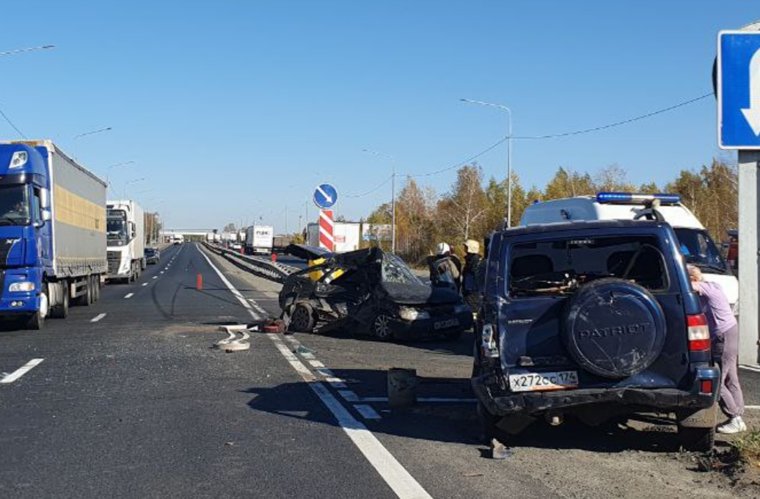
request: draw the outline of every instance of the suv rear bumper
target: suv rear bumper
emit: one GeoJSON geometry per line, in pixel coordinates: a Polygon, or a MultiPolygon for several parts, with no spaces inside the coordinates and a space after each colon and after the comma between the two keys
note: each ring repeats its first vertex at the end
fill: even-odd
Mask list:
{"type": "Polygon", "coordinates": [[[649,408],[673,410],[688,409],[703,409],[712,406],[717,400],[720,384],[720,370],[716,367],[697,368],[695,378],[690,391],[670,388],[615,387],[538,392],[517,392],[503,391],[492,383],[493,374],[472,378],[472,385],[476,396],[490,414],[497,416],[504,416],[517,413],[530,414],[596,404],[615,404],[649,408]],[[701,382],[708,380],[712,381],[712,393],[700,393],[701,382]]]}

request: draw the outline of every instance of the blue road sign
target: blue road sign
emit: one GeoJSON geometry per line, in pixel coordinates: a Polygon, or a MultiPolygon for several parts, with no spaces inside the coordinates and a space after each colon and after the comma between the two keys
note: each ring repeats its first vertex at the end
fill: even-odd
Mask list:
{"type": "Polygon", "coordinates": [[[318,186],[315,190],[313,199],[316,206],[321,209],[328,209],[335,205],[338,197],[336,188],[329,184],[325,183],[318,186]]]}
{"type": "Polygon", "coordinates": [[[718,136],[719,146],[724,149],[760,149],[760,32],[736,31],[721,31],[718,36],[717,85],[718,113],[718,136]]]}

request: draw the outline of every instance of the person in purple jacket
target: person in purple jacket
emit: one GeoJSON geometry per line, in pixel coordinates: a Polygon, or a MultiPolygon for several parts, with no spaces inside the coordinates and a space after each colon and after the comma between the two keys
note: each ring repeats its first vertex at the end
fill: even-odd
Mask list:
{"type": "Polygon", "coordinates": [[[742,418],[744,411],[744,405],[743,396],[738,376],[738,325],[727,298],[721,286],[713,282],[705,281],[699,268],[688,264],[687,268],[693,288],[698,293],[703,311],[706,316],[712,340],[713,356],[719,357],[722,377],[721,390],[721,404],[724,411],[731,419],[717,428],[717,432],[731,434],[746,431],[747,427],[742,418]]]}

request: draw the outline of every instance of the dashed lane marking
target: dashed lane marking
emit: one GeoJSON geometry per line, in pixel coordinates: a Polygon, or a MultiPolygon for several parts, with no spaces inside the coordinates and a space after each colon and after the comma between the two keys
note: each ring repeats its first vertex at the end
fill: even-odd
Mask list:
{"type": "MultiPolygon", "coordinates": [[[[423,499],[432,497],[367,428],[362,422],[355,418],[327,388],[324,383],[318,381],[309,369],[293,354],[282,340],[276,334],[269,333],[265,335],[270,338],[279,352],[334,416],[338,424],[368,461],[377,471],[390,488],[402,499],[412,498],[423,499]]],[[[260,320],[258,314],[254,311],[249,303],[212,262],[207,255],[198,249],[212,268],[218,275],[230,291],[241,303],[255,320],[260,320]]]]}
{"type": "Polygon", "coordinates": [[[148,285],[147,281],[146,283],[143,283],[142,286],[144,287],[148,285]]]}
{"type": "Polygon", "coordinates": [[[9,384],[19,379],[20,378],[32,369],[41,363],[45,359],[40,358],[36,359],[33,359],[26,363],[24,366],[0,379],[0,384],[9,384]]]}
{"type": "Polygon", "coordinates": [[[105,313],[101,313],[94,317],[90,322],[95,323],[103,319],[107,314],[105,313]]]}
{"type": "Polygon", "coordinates": [[[376,420],[381,419],[380,415],[369,405],[361,404],[357,404],[353,406],[361,415],[365,419],[369,419],[376,420]]]}
{"type": "Polygon", "coordinates": [[[159,277],[157,276],[153,276],[152,279],[156,279],[159,277]]]}
{"type": "Polygon", "coordinates": [[[128,299],[132,297],[133,295],[134,297],[134,293],[129,293],[123,297],[125,298],[123,299],[128,299]]]}

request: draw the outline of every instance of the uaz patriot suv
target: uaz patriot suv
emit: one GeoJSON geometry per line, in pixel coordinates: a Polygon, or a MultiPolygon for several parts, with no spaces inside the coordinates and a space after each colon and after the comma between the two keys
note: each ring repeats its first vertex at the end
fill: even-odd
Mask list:
{"type": "Polygon", "coordinates": [[[710,337],[706,321],[690,283],[674,230],[666,223],[655,221],[605,221],[548,224],[503,230],[492,235],[486,262],[483,303],[477,326],[472,383],[479,402],[478,411],[489,436],[517,434],[539,417],[557,424],[570,414],[589,424],[599,424],[611,418],[637,412],[675,413],[683,447],[699,451],[713,447],[720,370],[712,364],[710,337]]]}

